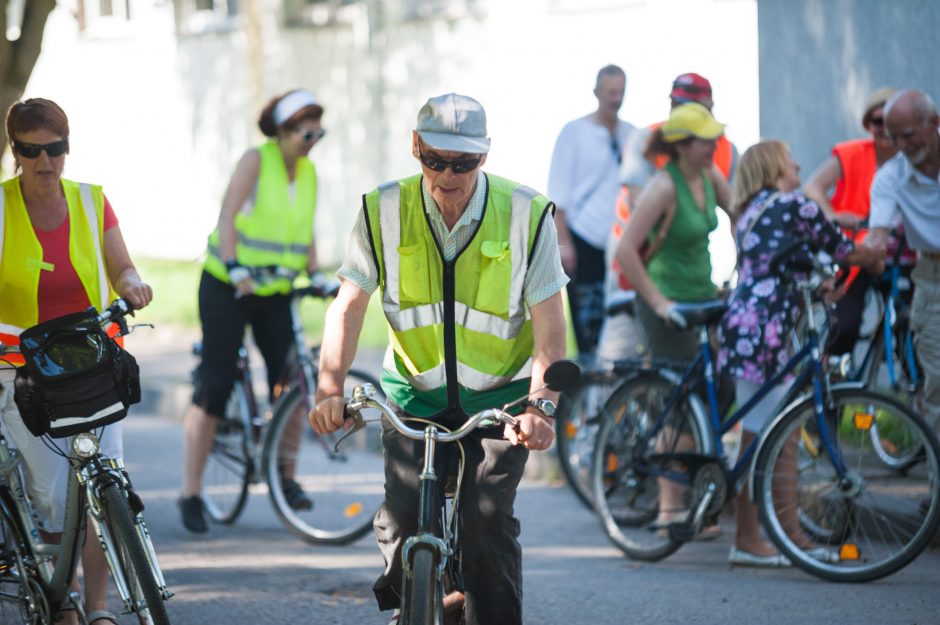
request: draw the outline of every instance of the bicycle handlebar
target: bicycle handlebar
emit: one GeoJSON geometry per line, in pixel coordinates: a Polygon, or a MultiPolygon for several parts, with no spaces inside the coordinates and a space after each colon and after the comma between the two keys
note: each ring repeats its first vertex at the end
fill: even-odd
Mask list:
{"type": "MultiPolygon", "coordinates": [[[[360,411],[366,408],[374,408],[380,411],[393,427],[406,437],[416,440],[424,440],[426,433],[426,429],[418,429],[410,427],[397,415],[393,409],[384,402],[375,398],[376,390],[370,383],[360,387],[356,387],[353,392],[353,397],[347,404],[347,410],[356,425],[348,432],[346,436],[365,426],[365,421],[361,416],[360,411]]],[[[517,425],[518,420],[499,408],[490,408],[479,412],[471,416],[458,428],[449,432],[438,432],[435,439],[440,442],[452,442],[463,438],[480,427],[492,427],[502,424],[517,425]]]]}
{"type": "MultiPolygon", "coordinates": [[[[125,318],[128,314],[132,314],[135,310],[132,304],[123,298],[118,298],[112,302],[110,306],[96,316],[96,320],[100,325],[104,325],[110,321],[118,324],[120,331],[119,336],[127,335],[128,331],[125,318]]],[[[0,342],[0,355],[14,353],[19,353],[19,345],[6,345],[0,342]]]]}

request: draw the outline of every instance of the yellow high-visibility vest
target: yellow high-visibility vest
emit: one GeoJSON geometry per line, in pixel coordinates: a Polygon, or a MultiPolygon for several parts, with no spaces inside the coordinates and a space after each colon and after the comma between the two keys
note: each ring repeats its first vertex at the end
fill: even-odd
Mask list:
{"type": "MultiPolygon", "coordinates": [[[[317,191],[317,176],[314,164],[306,157],[299,157],[295,165],[294,190],[292,197],[286,166],[278,144],[273,140],[259,146],[260,164],[253,209],[250,213],[239,211],[235,219],[236,241],[236,261],[247,267],[279,267],[300,273],[307,268],[312,240],[317,191]]],[[[217,228],[209,237],[206,271],[223,282],[229,281],[226,269],[219,250],[219,233],[217,228]]],[[[289,293],[292,281],[285,278],[265,282],[259,285],[254,294],[263,296],[277,293],[289,293]]]]}
{"type": "MultiPolygon", "coordinates": [[[[0,241],[3,245],[0,260],[0,342],[10,345],[19,343],[18,336],[25,329],[38,324],[38,291],[41,272],[54,270],[43,259],[43,249],[36,235],[29,217],[19,182],[18,177],[0,183],[0,241]]],[[[60,179],[69,212],[69,257],[91,304],[100,310],[105,309],[115,296],[107,277],[104,252],[104,195],[100,186],[60,179]]]]}
{"type": "Polygon", "coordinates": [[[525,275],[542,219],[551,218],[554,206],[547,198],[527,187],[494,175],[485,175],[487,188],[482,220],[473,238],[452,262],[444,261],[425,214],[420,175],[385,184],[364,196],[373,249],[379,268],[383,307],[389,326],[391,344],[384,363],[383,387],[393,401],[414,414],[460,409],[469,413],[501,403],[502,399],[527,390],[534,344],[532,325],[524,299],[525,275]]]}

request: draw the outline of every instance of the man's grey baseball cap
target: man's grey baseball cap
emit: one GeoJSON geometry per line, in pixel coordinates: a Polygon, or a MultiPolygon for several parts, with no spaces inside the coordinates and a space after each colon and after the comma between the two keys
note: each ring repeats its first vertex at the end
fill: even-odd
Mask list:
{"type": "Polygon", "coordinates": [[[431,97],[419,112],[417,119],[417,131],[424,142],[430,147],[438,150],[478,154],[488,153],[490,146],[490,140],[487,136],[485,111],[479,102],[470,97],[453,93],[431,97]]]}

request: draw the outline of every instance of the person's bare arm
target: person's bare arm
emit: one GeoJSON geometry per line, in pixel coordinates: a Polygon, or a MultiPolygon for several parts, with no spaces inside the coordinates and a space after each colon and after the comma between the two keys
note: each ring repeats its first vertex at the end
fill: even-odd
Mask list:
{"type": "Polygon", "coordinates": [[[804,195],[818,204],[827,217],[832,221],[844,228],[857,229],[860,223],[860,219],[856,214],[848,212],[836,212],[830,202],[829,190],[834,187],[842,176],[841,162],[835,157],[829,157],[811,176],[803,187],[804,195]]]}
{"type": "Polygon", "coordinates": [[[642,193],[631,215],[617,249],[616,256],[621,270],[631,282],[638,293],[661,318],[668,319],[669,308],[674,303],[665,297],[653,283],[648,274],[639,252],[648,239],[648,235],[654,226],[667,211],[675,208],[675,190],[674,185],[668,174],[660,173],[651,182],[642,193]]]}
{"type": "Polygon", "coordinates": [[[370,295],[348,280],[343,280],[337,297],[327,309],[320,355],[319,370],[316,399],[318,403],[308,416],[308,420],[315,433],[320,434],[334,431],[343,426],[344,404],[343,396],[345,376],[355,357],[359,340],[370,295]]]}
{"type": "Polygon", "coordinates": [[[577,253],[569,230],[567,226],[566,215],[566,211],[560,207],[556,207],[555,216],[555,222],[562,265],[565,271],[569,276],[573,276],[577,266],[577,253]]]}
{"type": "Polygon", "coordinates": [[[734,218],[732,214],[732,191],[731,187],[719,168],[713,164],[708,172],[715,191],[717,205],[722,208],[733,222],[734,218]]]}
{"type": "Polygon", "coordinates": [[[128,300],[135,309],[140,309],[149,304],[152,299],[152,288],[141,280],[129,255],[119,225],[107,230],[104,235],[104,246],[105,262],[108,278],[118,295],[128,300]]]}
{"type": "MultiPolygon", "coordinates": [[[[530,388],[531,398],[544,398],[557,402],[558,393],[547,389],[537,390],[544,386],[544,371],[554,362],[564,358],[566,347],[566,326],[561,291],[533,306],[529,309],[532,320],[534,343],[533,361],[530,388]]],[[[529,408],[519,416],[519,430],[518,435],[511,427],[507,426],[504,433],[507,439],[514,444],[521,444],[532,450],[544,450],[550,447],[554,439],[553,419],[547,417],[534,408],[529,408]]]]}
{"type": "MultiPolygon", "coordinates": [[[[249,149],[241,158],[236,166],[224,195],[218,223],[220,253],[223,261],[237,260],[235,220],[239,210],[248,198],[257,181],[260,167],[260,156],[257,150],[249,149]]],[[[253,283],[249,277],[235,285],[242,294],[250,294],[253,289],[253,283]]]]}

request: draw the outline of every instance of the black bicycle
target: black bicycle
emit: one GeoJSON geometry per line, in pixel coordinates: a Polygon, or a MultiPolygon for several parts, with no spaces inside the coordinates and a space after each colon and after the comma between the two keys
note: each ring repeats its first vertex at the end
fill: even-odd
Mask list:
{"type": "MultiPolygon", "coordinates": [[[[457,529],[464,461],[460,453],[454,488],[445,490],[444,505],[438,508],[437,489],[441,488],[433,465],[437,443],[456,443],[479,427],[495,427],[507,424],[517,426],[516,418],[505,412],[527,399],[527,395],[502,407],[484,410],[468,418],[464,424],[452,432],[433,422],[421,419],[409,419],[422,423],[422,429],[409,427],[386,403],[375,398],[375,388],[367,385],[355,388],[347,406],[348,415],[356,423],[337,444],[337,448],[345,437],[363,430],[369,420],[362,416],[362,410],[377,410],[399,432],[410,439],[424,441],[425,451],[419,487],[418,534],[407,539],[402,550],[403,578],[402,588],[401,625],[441,625],[444,621],[444,597],[451,592],[461,591],[460,546],[457,529]]],[[[562,391],[577,383],[581,371],[574,362],[560,360],[548,367],[544,374],[545,388],[555,391],[562,391]]]]}
{"type": "MultiPolygon", "coordinates": [[[[325,298],[335,296],[337,284],[331,283],[297,288],[292,291],[292,328],[294,341],[272,410],[262,411],[255,395],[247,350],[240,348],[235,384],[224,416],[218,425],[204,474],[202,496],[209,517],[218,523],[231,524],[237,520],[246,505],[251,485],[264,483],[277,515],[292,533],[312,544],[346,544],[368,533],[384,495],[383,455],[379,439],[362,433],[341,451],[334,449],[335,439],[332,435],[318,436],[306,426],[306,416],[314,404],[319,356],[319,345],[308,349],[299,313],[299,303],[304,297],[325,298]]],[[[377,388],[380,382],[363,370],[351,369],[346,375],[349,397],[355,386],[370,384],[377,388]]]]}

